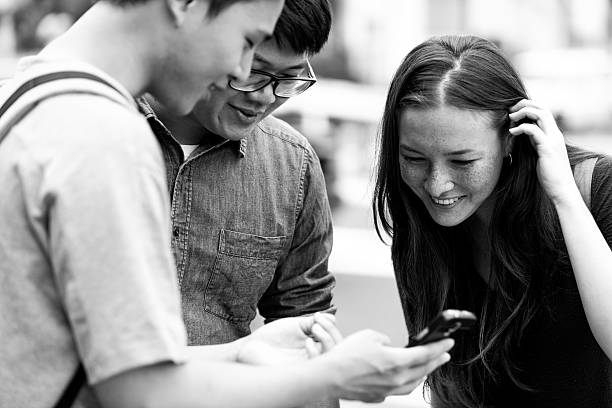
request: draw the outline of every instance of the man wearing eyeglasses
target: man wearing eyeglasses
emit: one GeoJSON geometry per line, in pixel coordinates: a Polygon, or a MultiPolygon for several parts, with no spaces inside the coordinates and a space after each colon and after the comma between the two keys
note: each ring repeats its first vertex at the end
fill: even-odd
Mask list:
{"type": "Polygon", "coordinates": [[[248,334],[257,309],[266,322],[285,317],[310,314],[320,311],[333,311],[332,292],[335,282],[327,267],[332,241],[331,215],[319,160],[306,138],[285,123],[269,115],[289,98],[305,91],[317,81],[307,58],[320,51],[327,40],[331,24],[329,0],[287,0],[275,29],[274,35],[256,49],[251,75],[245,80],[231,79],[226,89],[212,88],[208,99],[200,101],[188,117],[171,116],[150,98],[142,101],[141,106],[161,144],[165,160],[172,204],[172,244],[179,276],[184,316],[190,344],[213,344],[229,342],[248,334]]]}

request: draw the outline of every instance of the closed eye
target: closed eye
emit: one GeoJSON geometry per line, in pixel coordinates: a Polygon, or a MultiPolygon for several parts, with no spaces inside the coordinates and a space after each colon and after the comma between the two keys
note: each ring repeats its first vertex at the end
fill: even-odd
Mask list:
{"type": "Polygon", "coordinates": [[[476,161],[476,159],[468,160],[460,160],[454,159],[456,160],[451,160],[452,163],[456,165],[462,166],[466,166],[476,161]]]}
{"type": "Polygon", "coordinates": [[[403,155],[403,159],[409,162],[414,163],[421,163],[425,162],[425,158],[421,157],[419,157],[403,155]]]}

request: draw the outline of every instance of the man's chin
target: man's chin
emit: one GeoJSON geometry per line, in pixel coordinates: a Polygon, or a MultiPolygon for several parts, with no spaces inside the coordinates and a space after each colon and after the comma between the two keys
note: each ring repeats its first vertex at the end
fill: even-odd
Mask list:
{"type": "Polygon", "coordinates": [[[243,127],[238,127],[234,126],[229,128],[225,128],[221,136],[226,139],[236,141],[249,137],[252,133],[256,125],[255,126],[243,127]]]}

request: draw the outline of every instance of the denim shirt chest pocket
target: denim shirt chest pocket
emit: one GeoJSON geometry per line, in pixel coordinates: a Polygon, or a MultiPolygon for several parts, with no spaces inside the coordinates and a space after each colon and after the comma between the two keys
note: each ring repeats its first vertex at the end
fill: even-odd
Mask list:
{"type": "Polygon", "coordinates": [[[288,238],[284,236],[266,237],[223,229],[220,231],[218,251],[204,295],[204,306],[206,311],[226,320],[234,322],[249,322],[255,318],[257,303],[272,281],[278,262],[288,238]]]}

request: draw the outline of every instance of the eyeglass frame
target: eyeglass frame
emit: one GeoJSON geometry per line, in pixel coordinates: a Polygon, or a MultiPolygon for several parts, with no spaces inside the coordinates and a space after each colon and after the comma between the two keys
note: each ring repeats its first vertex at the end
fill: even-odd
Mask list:
{"type": "Polygon", "coordinates": [[[235,88],[231,83],[237,81],[237,79],[231,79],[228,81],[228,85],[231,89],[242,92],[248,93],[260,91],[269,85],[272,84],[273,93],[276,97],[285,98],[293,97],[299,95],[307,90],[317,82],[317,79],[314,73],[314,71],[309,61],[307,59],[307,75],[311,75],[309,77],[291,76],[279,76],[262,70],[252,69],[250,72],[268,77],[270,79],[258,88],[253,90],[243,90],[235,88]],[[282,96],[276,94],[276,89],[281,80],[299,80],[309,82],[309,85],[297,94],[290,96],[282,96]]]}

